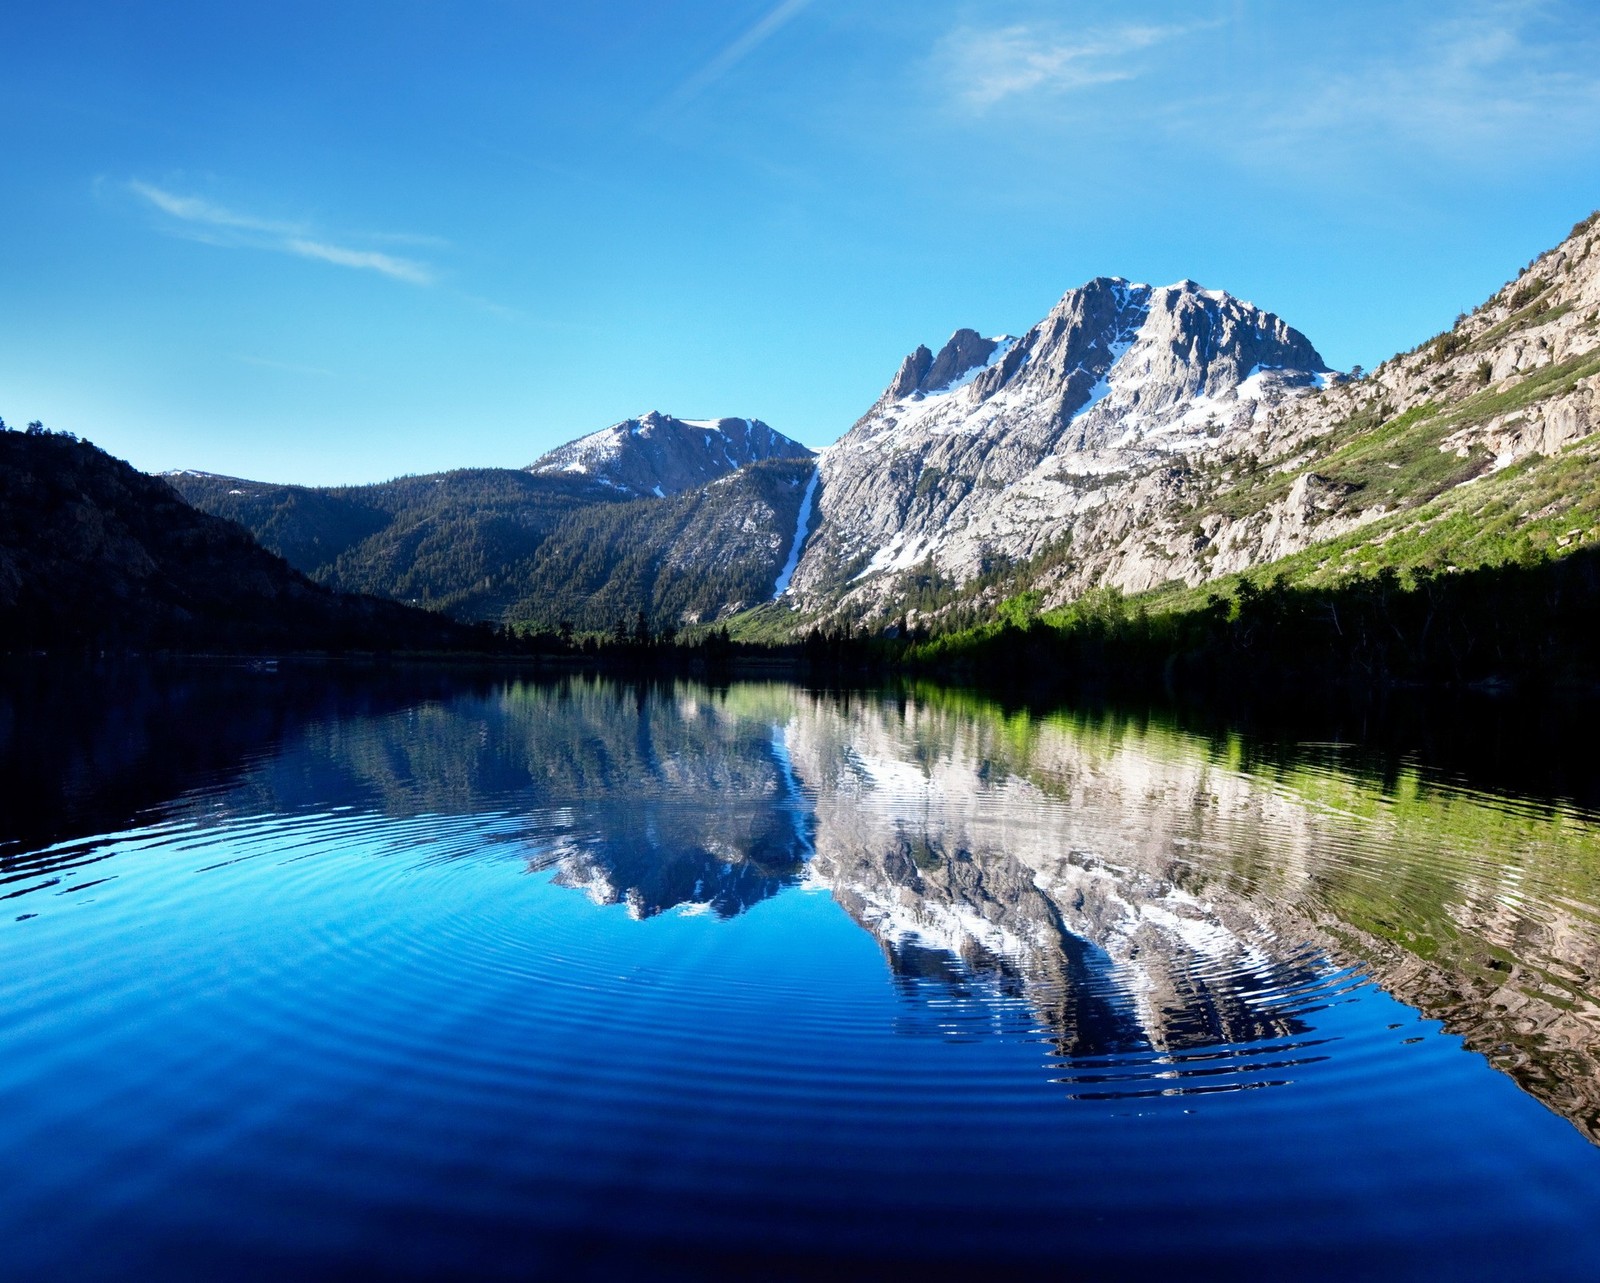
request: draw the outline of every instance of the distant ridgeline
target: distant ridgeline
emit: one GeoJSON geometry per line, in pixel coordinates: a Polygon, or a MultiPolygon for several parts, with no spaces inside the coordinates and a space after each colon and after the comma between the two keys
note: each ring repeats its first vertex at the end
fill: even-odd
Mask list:
{"type": "Polygon", "coordinates": [[[0,651],[157,649],[294,650],[368,650],[457,648],[483,642],[483,634],[448,619],[378,599],[340,594],[311,582],[235,525],[194,509],[168,485],[70,435],[48,432],[35,422],[26,432],[0,431],[0,651]]]}
{"type": "Polygon", "coordinates": [[[798,515],[814,470],[811,452],[755,419],[683,420],[652,412],[560,447],[525,469],[467,469],[358,487],[307,488],[180,471],[166,478],[197,507],[241,523],[270,549],[319,582],[344,590],[376,593],[464,619],[607,634],[644,612],[652,629],[672,629],[729,616],[770,599],[795,537],[798,515]]]}

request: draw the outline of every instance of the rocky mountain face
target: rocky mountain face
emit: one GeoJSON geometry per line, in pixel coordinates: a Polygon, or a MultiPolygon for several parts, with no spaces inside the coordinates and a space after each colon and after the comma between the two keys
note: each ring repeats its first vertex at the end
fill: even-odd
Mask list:
{"type": "Polygon", "coordinates": [[[932,598],[932,617],[962,595],[977,613],[1020,588],[1036,589],[1044,606],[1069,602],[1096,588],[1171,591],[1270,564],[1309,582],[1395,566],[1492,564],[1529,553],[1554,552],[1591,538],[1600,518],[1591,485],[1600,451],[1592,441],[1600,379],[1600,232],[1593,217],[1451,329],[1361,378],[1332,374],[1306,339],[1275,316],[1186,281],[1163,290],[1100,279],[1070,293],[1022,339],[983,340],[963,331],[936,358],[922,348],[907,359],[882,397],[821,460],[817,521],[786,600],[803,620],[829,614],[882,620],[932,598]]]}
{"type": "Polygon", "coordinates": [[[959,329],[937,352],[921,346],[906,357],[873,407],[820,458],[755,419],[682,420],[653,411],[565,445],[521,471],[481,469],[329,491],[181,474],[170,479],[193,503],[238,520],[316,579],[480,619],[608,627],[611,615],[645,609],[659,627],[718,619],[778,597],[763,614],[763,635],[783,635],[825,618],[934,624],[988,617],[1004,598],[1029,590],[1040,608],[1068,603],[1100,588],[1176,599],[1221,577],[1264,567],[1310,584],[1392,568],[1488,566],[1583,544],[1600,529],[1600,443],[1592,441],[1600,376],[1600,232],[1593,217],[1450,330],[1360,377],[1332,373],[1307,339],[1274,314],[1189,281],[1159,288],[1103,277],[1071,292],[1020,338],[959,329]]]}
{"type": "Polygon", "coordinates": [[[526,468],[532,475],[576,475],[633,497],[652,496],[660,498],[697,487],[744,466],[765,460],[810,458],[811,451],[760,421],[740,418],[681,420],[655,410],[557,447],[526,468]]]}
{"type": "Polygon", "coordinates": [[[936,356],[922,347],[906,359],[879,401],[822,457],[818,523],[794,579],[791,596],[803,608],[836,603],[861,614],[893,593],[897,574],[925,565],[957,582],[979,576],[998,560],[1027,559],[1071,530],[1075,517],[1130,473],[1147,473],[1205,448],[1225,433],[1245,431],[1273,404],[1314,390],[1326,382],[1327,366],[1307,340],[1280,319],[1222,293],[1185,282],[1160,289],[1105,277],[1067,293],[1045,319],[1019,338],[984,338],[959,330],[936,356]]]}
{"type": "MultiPolygon", "coordinates": [[[[1600,515],[1592,482],[1600,465],[1600,447],[1588,439],[1600,425],[1600,229],[1593,215],[1450,330],[1386,361],[1370,375],[1273,412],[1259,435],[1233,442],[1212,461],[1211,473],[1184,479],[1183,497],[1200,522],[1185,531],[1185,516],[1169,508],[1146,532],[1153,554],[1141,574],[1190,582],[1289,558],[1299,559],[1287,568],[1301,577],[1328,579],[1394,565],[1469,566],[1558,552],[1595,537],[1600,515]]],[[[1127,557],[1110,550],[1100,566],[1084,566],[1142,586],[1127,557]]]]}
{"type": "Polygon", "coordinates": [[[65,435],[0,431],[0,649],[297,649],[447,647],[474,644],[473,632],[447,620],[386,601],[344,594],[317,585],[261,546],[239,525],[196,510],[162,479],[147,476],[89,444],[65,435]]]}

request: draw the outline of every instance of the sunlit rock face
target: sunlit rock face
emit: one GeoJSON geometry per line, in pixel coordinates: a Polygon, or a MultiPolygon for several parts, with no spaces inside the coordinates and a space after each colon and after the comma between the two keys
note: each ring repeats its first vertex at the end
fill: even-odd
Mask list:
{"type": "MultiPolygon", "coordinates": [[[[1474,485],[1522,462],[1560,455],[1569,473],[1593,473],[1600,448],[1586,441],[1600,425],[1600,220],[1590,218],[1455,325],[1364,375],[1332,373],[1307,339],[1277,316],[1189,281],[1159,289],[1105,277],[1068,292],[1046,318],[1019,338],[958,331],[938,353],[921,346],[905,359],[879,399],[820,460],[817,521],[787,599],[804,611],[872,619],[905,609],[918,582],[949,588],[980,583],[986,574],[1021,569],[1049,606],[1101,587],[1139,593],[1174,581],[1192,586],[1277,560],[1370,526],[1373,541],[1435,501],[1473,525],[1481,521],[1474,485]]],[[[1570,508],[1572,484],[1507,479],[1495,502],[1532,516],[1570,508]]],[[[1591,536],[1579,512],[1559,546],[1591,536]]]]}
{"type": "Polygon", "coordinates": [[[573,474],[635,497],[671,495],[709,482],[752,463],[770,459],[807,459],[812,452],[759,420],[727,417],[703,420],[680,419],[658,411],[650,411],[555,448],[526,468],[535,474],[573,474]]]}
{"type": "Polygon", "coordinates": [[[1189,281],[1159,288],[1103,277],[1067,293],[1043,320],[1018,339],[959,330],[937,354],[922,346],[907,357],[877,404],[822,458],[819,523],[795,578],[794,600],[813,605],[843,597],[864,605],[891,586],[895,574],[927,562],[956,579],[970,578],[999,557],[1025,559],[1064,534],[1076,516],[1106,502],[1107,486],[1129,472],[1148,473],[1253,423],[1267,407],[1319,385],[1328,367],[1306,339],[1275,315],[1189,281]]]}

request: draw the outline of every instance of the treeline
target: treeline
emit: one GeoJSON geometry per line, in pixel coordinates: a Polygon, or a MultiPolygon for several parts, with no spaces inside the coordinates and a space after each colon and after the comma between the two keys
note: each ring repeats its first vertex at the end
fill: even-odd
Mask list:
{"type": "Polygon", "coordinates": [[[1463,571],[1422,570],[1404,577],[1391,570],[1331,587],[1296,586],[1283,579],[1241,578],[1230,590],[1213,592],[1199,609],[1155,613],[1109,589],[1092,593],[1064,610],[1040,614],[1036,593],[1008,599],[988,624],[934,635],[899,624],[877,632],[844,623],[814,628],[792,644],[737,642],[719,627],[685,642],[669,628],[653,632],[642,613],[601,635],[577,636],[570,626],[509,637],[505,645],[522,653],[661,671],[777,666],[822,682],[917,676],[1031,695],[1093,690],[1133,697],[1195,696],[1226,703],[1315,693],[1332,697],[1410,687],[1505,691],[1600,690],[1600,550],[1582,549],[1567,556],[1463,571]]]}
{"type": "Polygon", "coordinates": [[[810,460],[773,460],[748,466],[712,484],[667,498],[635,497],[578,474],[534,474],[510,469],[472,469],[338,490],[280,486],[208,476],[176,475],[171,481],[195,506],[243,524],[267,547],[319,582],[340,590],[376,594],[471,621],[549,629],[568,619],[580,633],[609,633],[615,620],[643,609],[656,630],[682,619],[708,619],[767,599],[787,549],[774,541],[773,532],[792,532],[810,460]]]}
{"type": "MultiPolygon", "coordinates": [[[[389,601],[332,592],[309,581],[235,525],[192,509],[169,487],[88,444],[32,424],[27,432],[0,432],[0,650],[435,650],[662,672],[774,667],[823,680],[867,680],[903,672],[995,688],[1101,687],[1132,692],[1236,695],[1261,692],[1378,690],[1411,685],[1525,689],[1600,688],[1600,548],[1465,570],[1387,571],[1318,588],[1248,576],[1191,610],[1152,612],[1110,590],[1092,593],[1064,610],[1041,614],[1035,593],[1014,595],[987,624],[932,636],[900,626],[871,633],[846,624],[821,627],[786,645],[739,642],[721,627],[681,636],[673,624],[682,604],[653,612],[623,596],[592,593],[581,571],[585,547],[608,547],[598,527],[574,539],[565,593],[554,593],[547,623],[466,626],[389,601]],[[557,616],[553,606],[564,601],[585,608],[557,616]]],[[[788,495],[794,488],[782,465],[762,465],[711,491],[734,493],[751,484],[788,495]]],[[[724,513],[702,506],[684,527],[712,539],[724,513]]],[[[680,512],[695,506],[660,502],[613,506],[680,512]]],[[[727,565],[716,572],[732,576],[754,573],[727,565]]]]}
{"type": "Polygon", "coordinates": [[[911,670],[987,684],[1101,683],[1110,686],[1215,694],[1339,687],[1374,689],[1418,685],[1520,689],[1600,686],[1600,552],[1585,548],[1566,556],[1462,571],[1421,570],[1404,577],[1392,570],[1327,588],[1242,578],[1231,593],[1212,593],[1201,610],[1153,614],[1111,592],[1094,593],[1062,612],[1044,618],[1030,612],[1028,601],[1011,601],[994,624],[906,645],[900,663],[911,670]]]}

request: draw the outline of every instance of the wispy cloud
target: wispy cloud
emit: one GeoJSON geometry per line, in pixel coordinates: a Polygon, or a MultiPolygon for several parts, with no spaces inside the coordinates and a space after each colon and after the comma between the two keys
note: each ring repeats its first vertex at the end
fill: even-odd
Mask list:
{"type": "Polygon", "coordinates": [[[297,225],[260,219],[228,210],[202,198],[180,195],[134,179],[127,184],[129,189],[163,212],[185,222],[200,223],[215,227],[229,228],[280,235],[292,235],[301,230],[297,225]]]}
{"type": "Polygon", "coordinates": [[[425,266],[414,261],[375,251],[362,251],[297,237],[291,237],[285,240],[283,248],[290,253],[347,267],[378,272],[396,279],[420,285],[432,284],[433,275],[425,266]]]}
{"type": "Polygon", "coordinates": [[[1483,0],[1448,10],[1400,48],[1391,47],[1362,63],[1342,67],[1306,92],[1256,116],[1264,142],[1280,153],[1308,147],[1407,147],[1484,159],[1487,154],[1525,153],[1592,140],[1600,107],[1600,75],[1595,74],[1597,48],[1591,24],[1561,22],[1544,0],[1483,0]]]}
{"type": "Polygon", "coordinates": [[[1138,24],[1068,35],[1056,29],[1033,25],[1015,25],[998,29],[961,28],[943,37],[935,51],[935,61],[955,98],[970,108],[982,111],[1010,98],[1064,94],[1098,85],[1133,79],[1141,71],[1132,55],[1192,33],[1205,24],[1156,25],[1138,24]]]}
{"type": "MultiPolygon", "coordinates": [[[[265,250],[380,274],[415,285],[432,285],[436,278],[433,269],[416,259],[334,243],[317,233],[309,224],[268,219],[231,209],[203,198],[175,192],[135,179],[127,183],[127,189],[172,221],[173,227],[215,245],[265,250]]],[[[405,240],[404,236],[389,235],[392,240],[405,240]]]]}
{"type": "Polygon", "coordinates": [[[782,0],[759,20],[726,46],[678,87],[669,98],[669,105],[682,106],[702,93],[765,42],[811,4],[813,0],[782,0]]]}

